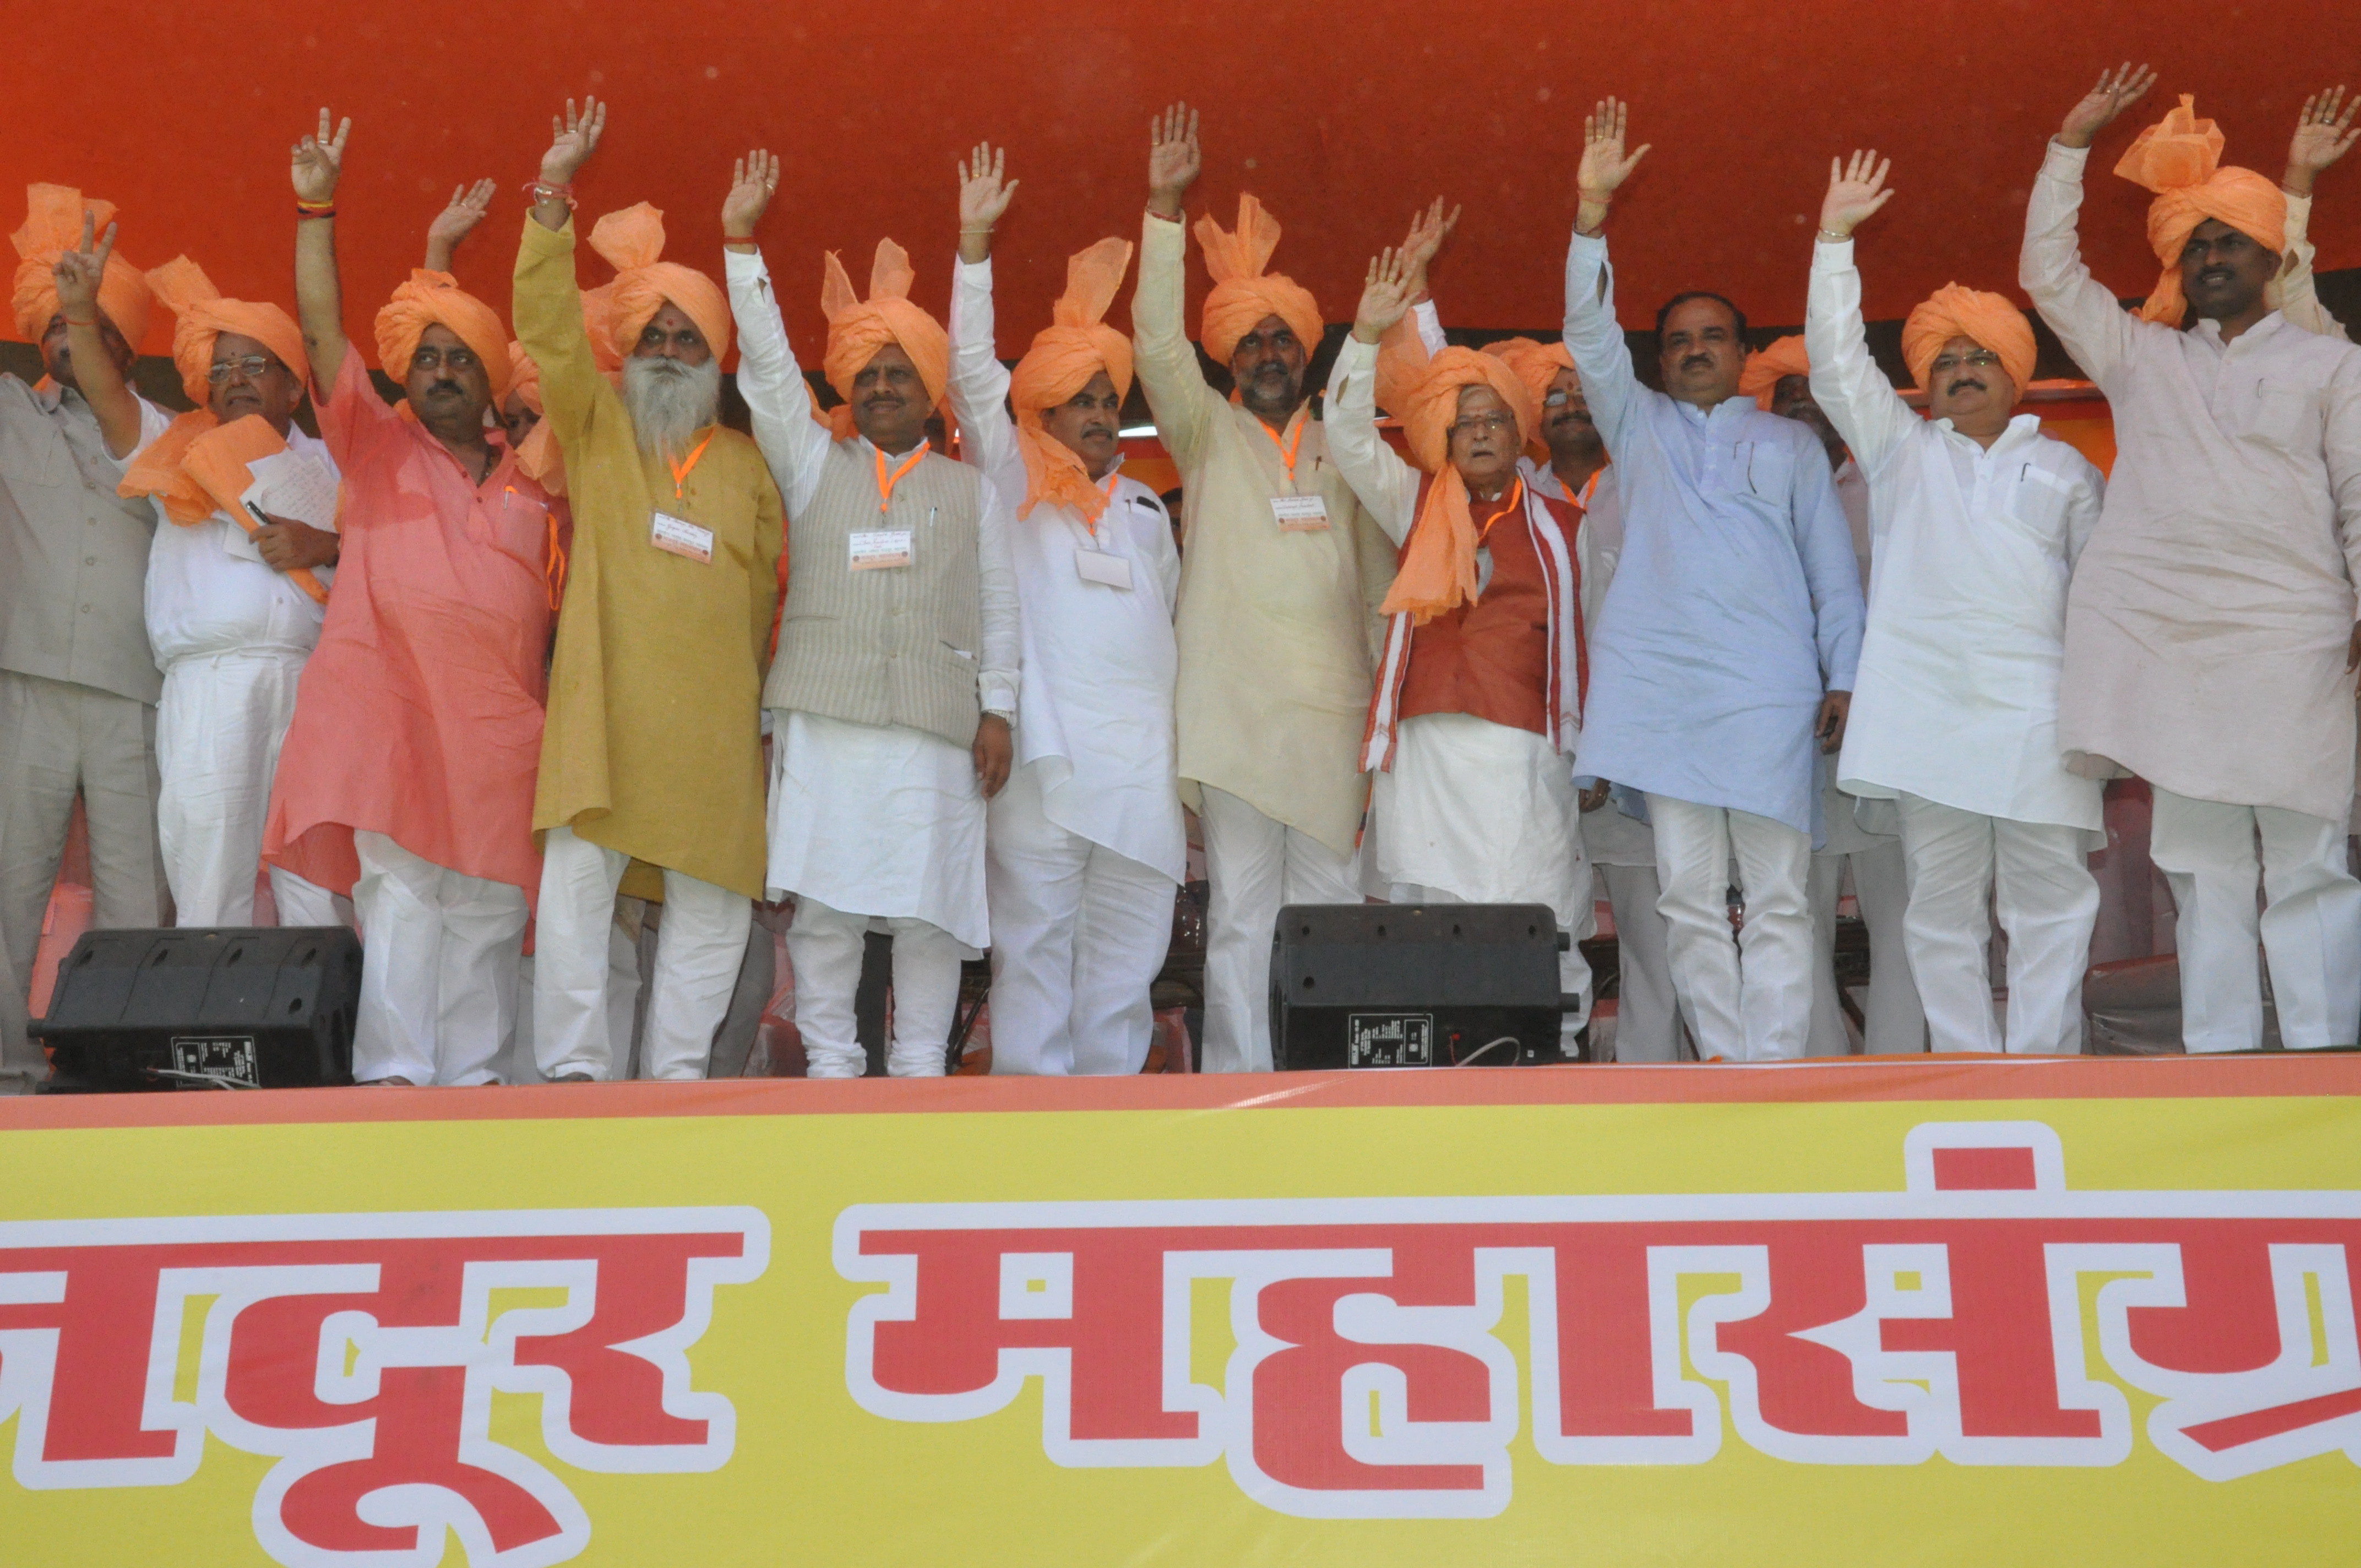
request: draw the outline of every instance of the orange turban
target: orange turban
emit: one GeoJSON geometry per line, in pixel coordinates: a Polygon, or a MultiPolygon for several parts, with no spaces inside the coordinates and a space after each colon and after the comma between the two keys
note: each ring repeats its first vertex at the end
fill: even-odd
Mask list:
{"type": "Polygon", "coordinates": [[[2180,326],[2186,311],[2179,258],[2193,230],[2208,218],[2218,219],[2275,253],[2285,251],[2286,198],[2276,182],[2249,170],[2218,165],[2225,138],[2214,122],[2195,117],[2192,94],[2181,94],[2180,104],[2157,124],[2142,130],[2115,167],[2114,173],[2158,193],[2147,216],[2147,237],[2163,268],[2156,288],[2137,312],[2143,319],[2180,326]]]}
{"type": "MultiPolygon", "coordinates": [[[[54,281],[54,266],[61,254],[81,246],[85,211],[95,219],[94,230],[101,236],[116,214],[114,203],[95,199],[85,200],[78,190],[54,184],[38,183],[27,185],[27,217],[10,237],[21,259],[15,277],[12,301],[19,331],[25,338],[38,342],[60,309],[54,281]]],[[[140,271],[119,253],[110,256],[99,287],[99,308],[136,350],[145,337],[149,314],[149,289],[140,271]]]]}
{"type": "Polygon", "coordinates": [[[950,347],[945,327],[907,298],[915,275],[905,251],[891,239],[880,239],[874,256],[868,300],[864,302],[855,293],[837,252],[826,253],[822,308],[829,325],[822,373],[844,402],[829,412],[829,424],[837,439],[851,439],[855,429],[851,400],[855,378],[887,343],[898,344],[913,364],[932,404],[939,403],[949,378],[950,347]]]}
{"type": "Polygon", "coordinates": [[[1040,333],[1013,371],[1010,396],[1027,477],[1027,492],[1017,516],[1026,518],[1041,500],[1072,507],[1095,524],[1108,500],[1076,454],[1046,433],[1039,414],[1071,399],[1103,369],[1111,377],[1119,400],[1128,394],[1133,377],[1133,348],[1127,336],[1104,324],[1104,315],[1115,299],[1134,249],[1130,242],[1111,236],[1070,258],[1067,289],[1053,308],[1053,324],[1040,333]]]}
{"type": "Polygon", "coordinates": [[[429,324],[441,324],[455,333],[483,364],[495,402],[505,396],[510,383],[509,337],[495,311],[458,287],[450,273],[419,269],[395,291],[390,301],[376,316],[375,330],[380,367],[398,383],[405,381],[423,333],[429,324]]]}
{"type": "Polygon", "coordinates": [[[1487,387],[1497,393],[1515,419],[1520,444],[1538,427],[1538,405],[1524,379],[1501,356],[1454,345],[1430,359],[1408,317],[1389,331],[1380,351],[1380,364],[1389,361],[1384,379],[1393,389],[1411,458],[1434,477],[1407,542],[1400,567],[1380,610],[1387,615],[1408,612],[1419,626],[1477,598],[1477,538],[1467,486],[1448,457],[1451,427],[1458,418],[1460,391],[1468,387],[1487,387]]]}
{"type": "Polygon", "coordinates": [[[1965,336],[1997,355],[2021,399],[2033,376],[2037,355],[2035,335],[2023,312],[2004,296],[1949,283],[1914,309],[1902,328],[1902,353],[1918,388],[1927,388],[1930,365],[1952,336],[1965,336]]]}
{"type": "Polygon", "coordinates": [[[306,385],[310,380],[310,368],[301,329],[280,306],[225,299],[197,264],[182,255],[145,275],[154,297],[177,314],[171,351],[187,395],[202,407],[210,401],[209,374],[217,336],[224,331],[258,340],[306,385]]]}
{"type": "Polygon", "coordinates": [[[1524,386],[1532,401],[1536,416],[1534,427],[1528,433],[1525,450],[1538,461],[1545,461],[1549,451],[1538,427],[1544,422],[1545,400],[1560,372],[1576,368],[1570,353],[1561,340],[1545,343],[1520,336],[1486,344],[1482,351],[1503,360],[1524,386]]]}
{"type": "Polygon", "coordinates": [[[1762,410],[1769,411],[1774,400],[1777,383],[1786,376],[1808,375],[1810,368],[1804,338],[1796,334],[1778,339],[1765,348],[1749,355],[1742,368],[1739,388],[1741,395],[1753,397],[1762,410]]]}
{"type": "MultiPolygon", "coordinates": [[[[550,496],[564,496],[566,489],[562,455],[555,439],[553,427],[543,418],[515,448],[519,469],[538,482],[550,496]]],[[[518,395],[537,416],[544,413],[539,367],[518,341],[509,344],[510,392],[518,395]]]]}
{"type": "Polygon", "coordinates": [[[1206,354],[1226,367],[1238,342],[1268,316],[1278,315],[1294,332],[1308,356],[1321,345],[1325,322],[1313,295],[1283,275],[1265,273],[1266,267],[1280,237],[1280,225],[1249,194],[1241,196],[1236,231],[1225,233],[1210,214],[1200,217],[1194,228],[1214,284],[1202,307],[1200,334],[1206,354]]]}
{"type": "Polygon", "coordinates": [[[684,265],[660,260],[665,243],[662,212],[645,202],[599,218],[588,237],[591,247],[619,270],[609,288],[610,312],[586,310],[586,323],[595,314],[605,314],[609,344],[618,356],[630,356],[645,326],[667,300],[679,308],[699,330],[717,361],[727,356],[733,323],[724,293],[708,275],[684,265]]]}

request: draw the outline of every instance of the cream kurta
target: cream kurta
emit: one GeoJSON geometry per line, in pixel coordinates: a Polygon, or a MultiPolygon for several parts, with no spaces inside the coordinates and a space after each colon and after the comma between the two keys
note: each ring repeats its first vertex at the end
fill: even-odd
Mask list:
{"type": "Polygon", "coordinates": [[[2361,348],[2302,332],[2274,313],[2225,345],[2213,321],[2182,332],[2127,314],[2081,262],[2075,227],[2087,151],[2051,143],[2029,205],[2020,280],[2044,318],[2111,402],[2119,454],[2099,524],[2075,571],[2067,613],[2059,735],[2070,765],[2103,776],[2118,765],[2178,795],[2227,804],[2272,806],[2342,821],[2352,807],[2356,748],[2355,679],[2345,668],[2361,566],[2361,348]]]}
{"type": "Polygon", "coordinates": [[[1367,799],[1356,755],[1370,701],[1377,608],[1392,578],[1394,550],[1329,455],[1323,429],[1304,409],[1281,436],[1206,384],[1183,325],[1185,244],[1182,225],[1149,214],[1145,220],[1134,314],[1137,371],[1164,444],[1181,472],[1184,499],[1182,565],[1176,628],[1180,663],[1176,696],[1179,772],[1185,801],[1195,806],[1200,784],[1219,788],[1342,855],[1352,853],[1367,799]],[[1272,497],[1319,495],[1331,526],[1317,532],[1283,531],[1273,515],[1272,497]],[[1299,440],[1291,479],[1279,443],[1299,440]]]}
{"type": "Polygon", "coordinates": [[[554,232],[528,217],[515,279],[514,307],[519,338],[541,369],[544,407],[564,455],[573,515],[573,550],[557,632],[533,820],[536,830],[569,825],[583,839],[750,897],[763,897],[765,856],[759,699],[777,598],[784,524],[781,497],[752,439],[719,426],[678,488],[664,458],[642,454],[623,400],[597,369],[584,326],[574,269],[575,226],[554,232]],[[650,541],[657,510],[714,533],[709,564],[657,549],[650,541]]]}

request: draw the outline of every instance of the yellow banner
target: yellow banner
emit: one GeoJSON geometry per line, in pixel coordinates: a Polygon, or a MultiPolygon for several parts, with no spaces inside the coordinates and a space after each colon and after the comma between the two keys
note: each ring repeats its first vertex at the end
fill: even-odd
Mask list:
{"type": "Polygon", "coordinates": [[[1613,1564],[2329,1563],[2361,1541],[2361,1356],[2354,1310],[2361,1217],[2361,1063],[2341,1062],[1437,1072],[1097,1085],[766,1085],[170,1096],[5,1103],[0,1130],[0,1560],[14,1568],[456,1568],[1174,1564],[1365,1568],[1613,1564]]]}

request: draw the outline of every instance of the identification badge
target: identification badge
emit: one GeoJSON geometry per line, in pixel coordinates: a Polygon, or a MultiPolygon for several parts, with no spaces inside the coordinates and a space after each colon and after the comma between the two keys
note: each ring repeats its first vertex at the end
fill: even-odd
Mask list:
{"type": "Polygon", "coordinates": [[[658,510],[653,514],[651,542],[656,548],[699,563],[709,564],[712,560],[714,534],[710,530],[658,510]]]}
{"type": "Polygon", "coordinates": [[[855,571],[904,567],[911,565],[913,530],[854,531],[850,536],[850,566],[855,571]]]}
{"type": "Polygon", "coordinates": [[[1118,589],[1129,590],[1133,585],[1130,561],[1126,557],[1087,547],[1076,547],[1075,560],[1079,576],[1082,581],[1102,584],[1118,589]]]}
{"type": "Polygon", "coordinates": [[[1324,500],[1319,494],[1271,497],[1270,503],[1275,520],[1281,530],[1287,532],[1316,532],[1328,530],[1330,523],[1324,500]]]}

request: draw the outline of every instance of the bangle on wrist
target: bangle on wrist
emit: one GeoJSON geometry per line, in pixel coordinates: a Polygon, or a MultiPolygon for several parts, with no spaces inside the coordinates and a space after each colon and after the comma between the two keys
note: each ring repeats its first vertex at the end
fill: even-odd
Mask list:
{"type": "Polygon", "coordinates": [[[1578,199],[1581,203],[1605,207],[1611,206],[1612,201],[1611,193],[1603,194],[1577,189],[1578,199]]]}
{"type": "Polygon", "coordinates": [[[526,181],[522,188],[525,194],[536,204],[545,202],[562,202],[571,212],[577,205],[572,183],[558,184],[536,178],[526,181]]]}
{"type": "Polygon", "coordinates": [[[1834,244],[1848,243],[1851,237],[1850,231],[1839,232],[1823,225],[1817,230],[1817,238],[1823,242],[1834,244]]]}

